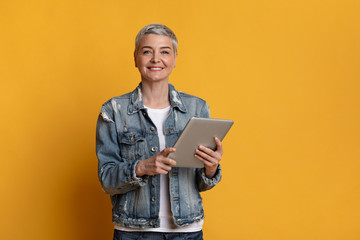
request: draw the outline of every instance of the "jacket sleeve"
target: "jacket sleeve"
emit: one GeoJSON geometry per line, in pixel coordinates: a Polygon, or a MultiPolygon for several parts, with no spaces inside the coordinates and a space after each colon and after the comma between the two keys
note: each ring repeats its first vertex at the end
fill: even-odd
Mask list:
{"type": "MultiPolygon", "coordinates": [[[[196,175],[197,185],[200,192],[203,191],[209,190],[215,186],[215,185],[221,181],[222,175],[221,171],[222,172],[220,164],[219,164],[216,172],[214,176],[210,179],[206,177],[204,168],[200,168],[196,169],[196,175]]],[[[208,104],[205,102],[200,112],[200,117],[205,118],[210,118],[210,113],[208,104]]]]}
{"type": "Polygon", "coordinates": [[[103,105],[97,122],[96,133],[96,152],[98,160],[98,176],[105,193],[113,195],[126,193],[146,184],[148,176],[142,177],[137,177],[135,172],[138,161],[124,161],[121,157],[116,128],[112,110],[109,106],[103,105]]]}
{"type": "Polygon", "coordinates": [[[202,168],[197,169],[197,178],[196,176],[197,181],[197,185],[200,192],[212,189],[215,185],[221,181],[222,176],[221,171],[222,173],[221,166],[219,163],[218,168],[213,178],[207,178],[205,174],[205,170],[206,169],[202,168]]]}

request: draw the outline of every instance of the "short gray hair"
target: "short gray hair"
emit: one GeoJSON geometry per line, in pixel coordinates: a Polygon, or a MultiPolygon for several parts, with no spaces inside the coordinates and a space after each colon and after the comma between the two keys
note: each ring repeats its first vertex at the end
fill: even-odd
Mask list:
{"type": "Polygon", "coordinates": [[[154,24],[150,24],[142,28],[137,35],[135,41],[135,54],[137,53],[140,43],[141,39],[147,34],[152,34],[170,37],[171,38],[174,51],[175,55],[177,55],[177,51],[178,41],[175,34],[174,33],[171,29],[164,25],[163,24],[153,23],[154,24]]]}

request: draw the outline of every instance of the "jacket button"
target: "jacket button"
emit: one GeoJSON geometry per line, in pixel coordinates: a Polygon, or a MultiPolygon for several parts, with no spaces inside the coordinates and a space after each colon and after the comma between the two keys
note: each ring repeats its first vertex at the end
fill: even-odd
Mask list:
{"type": "Polygon", "coordinates": [[[150,224],[152,226],[156,223],[153,221],[151,221],[150,224]]]}
{"type": "Polygon", "coordinates": [[[156,201],[156,197],[152,197],[151,201],[154,202],[156,201]]]}
{"type": "Polygon", "coordinates": [[[150,126],[150,130],[153,131],[156,129],[152,126],[151,128],[150,126]]]}
{"type": "Polygon", "coordinates": [[[151,150],[152,152],[156,152],[157,151],[157,147],[152,147],[151,150]]]}

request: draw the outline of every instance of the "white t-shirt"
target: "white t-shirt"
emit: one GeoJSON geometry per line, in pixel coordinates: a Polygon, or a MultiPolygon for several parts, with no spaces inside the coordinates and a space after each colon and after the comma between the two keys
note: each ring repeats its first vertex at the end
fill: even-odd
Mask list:
{"type": "MultiPolygon", "coordinates": [[[[158,228],[147,228],[143,229],[123,227],[115,224],[115,229],[125,231],[140,231],[163,232],[196,232],[202,230],[203,220],[194,223],[183,227],[179,227],[175,225],[172,212],[171,211],[170,199],[169,184],[169,178],[168,174],[160,174],[160,207],[159,211],[160,227],[158,228]]],[[[165,147],[165,136],[163,131],[164,127],[164,123],[169,113],[170,106],[163,109],[154,109],[146,107],[149,116],[155,125],[158,133],[160,148],[161,152],[165,147]]]]}

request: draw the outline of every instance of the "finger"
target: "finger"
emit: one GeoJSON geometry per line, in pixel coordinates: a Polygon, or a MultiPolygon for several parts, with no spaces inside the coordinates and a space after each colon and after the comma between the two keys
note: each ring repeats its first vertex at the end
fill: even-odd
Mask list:
{"type": "Polygon", "coordinates": [[[176,166],[174,165],[176,165],[176,161],[161,154],[159,154],[156,159],[156,161],[158,161],[166,165],[176,166]]]}
{"type": "Polygon", "coordinates": [[[218,162],[217,159],[206,153],[197,149],[196,148],[196,152],[195,156],[199,156],[199,158],[203,159],[205,161],[212,162],[210,163],[218,162]]]}
{"type": "Polygon", "coordinates": [[[161,174],[165,174],[164,175],[168,173],[170,170],[169,171],[161,168],[158,169],[157,168],[153,175],[161,174]]]}
{"type": "Polygon", "coordinates": [[[221,141],[216,137],[214,137],[215,142],[217,146],[217,147],[216,151],[220,153],[222,156],[223,152],[223,149],[221,141]]]}
{"type": "Polygon", "coordinates": [[[168,173],[171,169],[171,166],[167,164],[162,163],[159,167],[160,167],[161,170],[166,171],[166,173],[161,173],[163,174],[167,174],[167,171],[168,173]]]}
{"type": "Polygon", "coordinates": [[[167,159],[168,154],[172,153],[176,151],[176,148],[171,147],[169,148],[165,148],[161,153],[162,156],[166,157],[164,162],[167,164],[174,166],[176,165],[176,161],[172,159],[168,158],[167,159]]]}
{"type": "Polygon", "coordinates": [[[171,153],[176,151],[176,149],[172,147],[168,148],[166,148],[160,152],[160,154],[166,157],[167,155],[171,153]]]}
{"type": "Polygon", "coordinates": [[[155,162],[156,173],[157,172],[161,174],[165,174],[169,171],[171,170],[171,166],[163,162],[163,160],[155,162]]]}
{"type": "Polygon", "coordinates": [[[204,158],[201,156],[197,154],[195,154],[195,157],[202,162],[203,162],[205,167],[213,167],[217,165],[218,165],[218,161],[214,160],[216,159],[210,159],[212,160],[204,158]]]}
{"type": "Polygon", "coordinates": [[[205,147],[201,145],[198,147],[198,151],[199,150],[207,154],[208,155],[210,155],[212,157],[216,157],[217,155],[212,149],[205,147]]]}
{"type": "Polygon", "coordinates": [[[168,165],[175,166],[176,166],[176,161],[172,159],[168,158],[165,158],[163,162],[168,165]]]}

